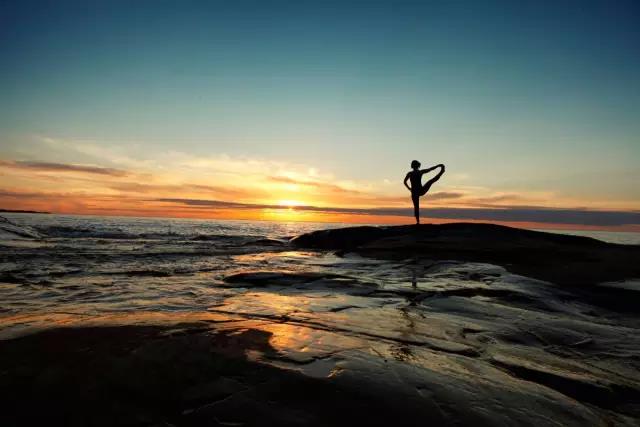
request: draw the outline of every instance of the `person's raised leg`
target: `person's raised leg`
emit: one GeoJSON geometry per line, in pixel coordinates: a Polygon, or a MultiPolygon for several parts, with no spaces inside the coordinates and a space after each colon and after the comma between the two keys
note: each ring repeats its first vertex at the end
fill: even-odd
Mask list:
{"type": "Polygon", "coordinates": [[[430,189],[433,184],[439,180],[444,173],[445,169],[444,165],[440,165],[440,170],[437,175],[432,178],[425,183],[422,187],[421,195],[423,195],[427,193],[430,189]]]}

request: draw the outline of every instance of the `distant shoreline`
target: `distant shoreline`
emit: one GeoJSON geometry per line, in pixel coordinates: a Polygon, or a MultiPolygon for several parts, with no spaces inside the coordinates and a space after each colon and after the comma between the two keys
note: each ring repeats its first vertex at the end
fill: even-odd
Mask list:
{"type": "Polygon", "coordinates": [[[4,209],[0,208],[0,213],[25,213],[44,214],[51,214],[51,212],[36,211],[26,210],[18,210],[4,209]]]}

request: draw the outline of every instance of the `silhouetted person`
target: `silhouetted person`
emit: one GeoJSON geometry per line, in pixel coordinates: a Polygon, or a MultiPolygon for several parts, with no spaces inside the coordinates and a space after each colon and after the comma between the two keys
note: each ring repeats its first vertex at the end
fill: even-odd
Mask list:
{"type": "Polygon", "coordinates": [[[416,224],[420,224],[419,213],[419,198],[427,193],[433,184],[438,181],[445,171],[445,166],[441,164],[422,170],[419,169],[421,165],[419,161],[413,160],[411,164],[412,171],[408,172],[404,180],[404,185],[411,191],[411,195],[414,207],[414,213],[416,220],[416,224]],[[432,178],[423,185],[421,182],[422,175],[438,168],[441,169],[436,176],[432,178]],[[407,181],[411,181],[411,186],[407,185],[407,181]]]}

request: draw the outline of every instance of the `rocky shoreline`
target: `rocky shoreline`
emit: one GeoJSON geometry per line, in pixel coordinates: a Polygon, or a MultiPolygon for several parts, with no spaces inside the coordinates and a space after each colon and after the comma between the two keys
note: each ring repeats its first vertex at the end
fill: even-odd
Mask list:
{"type": "MultiPolygon", "coordinates": [[[[81,295],[103,286],[129,282],[143,288],[176,286],[176,292],[193,289],[184,299],[192,304],[206,292],[211,294],[210,302],[193,312],[134,309],[98,313],[70,308],[0,314],[0,390],[5,408],[0,412],[0,425],[105,426],[342,426],[367,425],[512,426],[636,426],[640,420],[640,324],[637,289],[600,283],[638,277],[638,246],[614,245],[587,238],[558,235],[484,224],[451,224],[442,226],[362,227],[319,231],[301,235],[290,242],[223,255],[218,267],[187,274],[116,275],[92,286],[81,285],[77,273],[51,277],[52,283],[5,283],[5,289],[42,288],[42,292],[70,286],[81,295]]],[[[89,246],[88,256],[95,256],[93,246],[89,246]]],[[[15,229],[27,240],[29,233],[15,229]]]]}

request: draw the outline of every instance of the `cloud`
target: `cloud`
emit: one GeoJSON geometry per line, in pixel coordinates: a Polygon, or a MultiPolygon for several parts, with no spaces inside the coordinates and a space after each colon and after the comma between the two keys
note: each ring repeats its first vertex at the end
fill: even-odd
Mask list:
{"type": "Polygon", "coordinates": [[[276,208],[283,208],[279,205],[256,204],[246,203],[228,202],[224,201],[212,200],[190,199],[172,198],[158,198],[151,201],[166,202],[186,205],[189,206],[197,206],[216,207],[223,208],[246,209],[276,208]]]}
{"type": "Polygon", "coordinates": [[[134,142],[118,145],[110,143],[106,144],[104,141],[84,140],[70,140],[47,137],[38,138],[49,148],[58,152],[62,152],[68,155],[72,153],[76,153],[82,156],[96,159],[100,161],[128,168],[141,169],[146,169],[155,165],[154,160],[140,160],[132,157],[125,153],[138,145],[134,142]]]}
{"type": "Polygon", "coordinates": [[[0,160],[0,167],[3,167],[15,169],[39,171],[46,172],[70,172],[103,175],[115,177],[120,177],[127,176],[128,172],[120,169],[101,167],[97,166],[59,163],[31,161],[12,161],[0,160]]]}
{"type": "Polygon", "coordinates": [[[355,194],[364,194],[363,191],[353,189],[349,189],[339,185],[325,182],[295,179],[287,176],[271,176],[267,179],[272,182],[286,184],[298,185],[302,186],[311,187],[320,191],[344,194],[342,193],[355,194]]]}
{"type": "Polygon", "coordinates": [[[0,190],[0,198],[6,197],[7,198],[27,199],[34,198],[45,198],[52,196],[46,193],[17,191],[5,190],[0,190]]]}
{"type": "Polygon", "coordinates": [[[465,193],[457,192],[453,192],[441,191],[443,192],[439,192],[429,193],[429,197],[428,195],[429,200],[443,200],[456,199],[461,198],[465,196],[465,193]]]}
{"type": "Polygon", "coordinates": [[[108,188],[118,191],[128,193],[138,193],[142,194],[168,192],[179,193],[185,193],[189,192],[198,193],[213,193],[221,195],[237,197],[245,197],[250,193],[246,191],[227,187],[195,184],[148,184],[132,182],[118,182],[109,184],[108,188]]]}
{"type": "Polygon", "coordinates": [[[322,180],[328,182],[334,179],[331,174],[322,173],[315,169],[306,165],[264,158],[255,158],[243,156],[231,156],[223,153],[212,155],[194,155],[179,151],[172,150],[166,151],[142,151],[142,145],[132,142],[126,145],[112,141],[81,140],[73,139],[63,139],[40,136],[40,140],[49,150],[53,150],[77,157],[86,158],[101,164],[105,162],[110,166],[121,167],[139,172],[158,173],[194,180],[215,177],[227,180],[255,178],[257,180],[266,180],[269,175],[275,175],[293,178],[322,180]]]}
{"type": "Polygon", "coordinates": [[[475,203],[482,204],[496,204],[496,203],[512,201],[516,200],[520,200],[523,198],[517,194],[499,194],[494,196],[486,197],[482,197],[473,199],[475,203]]]}
{"type": "MultiPolygon", "coordinates": [[[[576,208],[577,209],[559,209],[533,206],[524,208],[518,207],[509,207],[496,209],[480,208],[429,208],[421,210],[422,215],[427,218],[449,219],[456,220],[479,220],[509,222],[531,222],[576,225],[609,226],[636,225],[640,224],[640,211],[605,211],[576,208]]],[[[382,216],[413,216],[412,210],[408,208],[350,208],[307,206],[295,206],[294,210],[341,214],[352,214],[382,216]]],[[[282,205],[241,203],[212,200],[169,198],[153,199],[156,201],[181,204],[188,206],[211,207],[221,209],[283,209],[282,205]]]]}

